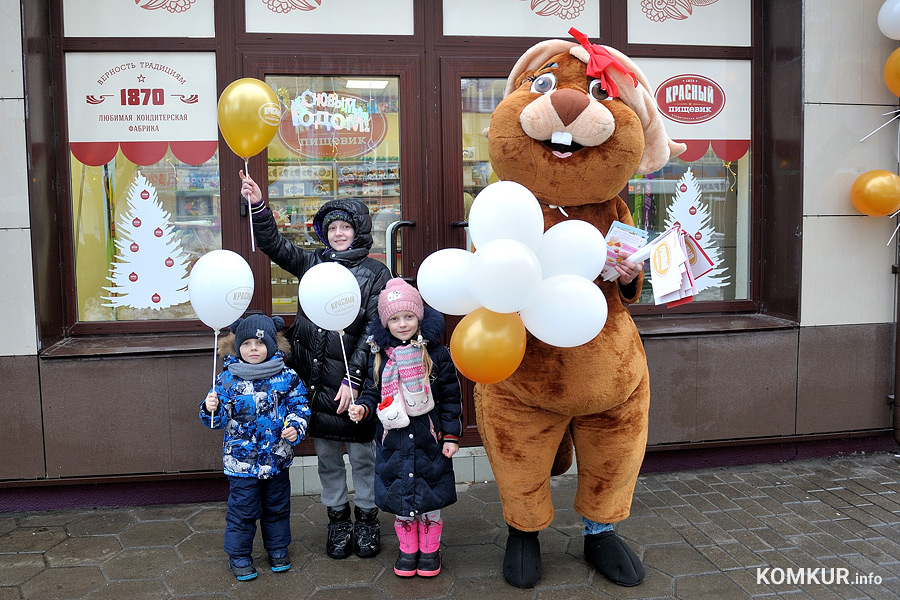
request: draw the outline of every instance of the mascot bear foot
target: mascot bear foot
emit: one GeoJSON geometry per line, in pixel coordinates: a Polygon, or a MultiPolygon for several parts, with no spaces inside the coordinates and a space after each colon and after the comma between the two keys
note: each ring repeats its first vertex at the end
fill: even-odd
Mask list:
{"type": "Polygon", "coordinates": [[[525,532],[508,525],[509,532],[503,564],[503,576],[509,584],[518,588],[533,588],[541,578],[542,574],[540,547],[538,536],[539,532],[525,532]]]}
{"type": "Polygon", "coordinates": [[[618,585],[628,587],[635,586],[641,583],[645,576],[645,570],[641,561],[628,545],[612,531],[608,531],[600,533],[584,536],[584,550],[587,561],[601,574],[609,580],[618,585]]]}

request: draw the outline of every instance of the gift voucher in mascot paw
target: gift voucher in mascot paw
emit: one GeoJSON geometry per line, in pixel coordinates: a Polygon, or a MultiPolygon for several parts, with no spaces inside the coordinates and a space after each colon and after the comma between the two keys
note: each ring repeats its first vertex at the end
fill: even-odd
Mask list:
{"type": "MultiPolygon", "coordinates": [[[[503,573],[510,585],[532,588],[542,576],[538,535],[554,519],[549,476],[570,464],[573,445],[578,460],[578,482],[574,508],[585,519],[585,558],[615,584],[638,585],[645,575],[640,559],[612,530],[612,524],[627,518],[646,444],[650,393],[647,365],[642,343],[626,306],[639,298],[643,276],[628,282],[595,280],[609,302],[607,324],[593,340],[574,348],[554,347],[529,335],[524,359],[515,374],[498,383],[475,385],[477,423],[497,482],[509,531],[503,573]]],[[[508,78],[505,96],[493,113],[488,133],[491,164],[499,178],[524,184],[540,201],[546,229],[568,218],[590,222],[605,235],[614,221],[633,224],[629,209],[618,195],[634,174],[655,172],[685,148],[668,138],[645,76],[629,58],[613,48],[592,44],[579,31],[571,29],[576,41],[548,40],[531,47],[518,60],[508,78]]]]}

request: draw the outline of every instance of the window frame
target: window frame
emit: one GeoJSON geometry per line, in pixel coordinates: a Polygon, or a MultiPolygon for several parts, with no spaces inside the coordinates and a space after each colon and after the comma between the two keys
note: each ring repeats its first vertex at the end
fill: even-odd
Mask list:
{"type": "MultiPolygon", "coordinates": [[[[32,87],[28,93],[29,105],[36,108],[29,120],[29,145],[34,153],[36,140],[50,140],[58,155],[32,167],[32,222],[48,224],[33,230],[40,343],[43,348],[68,336],[157,333],[184,333],[209,331],[198,319],[123,322],[78,322],[74,297],[74,256],[71,228],[71,208],[66,109],[53,109],[52,97],[65,99],[64,57],[67,52],[216,52],[217,91],[239,76],[254,76],[248,69],[252,56],[286,52],[304,42],[315,46],[318,57],[351,45],[364,49],[385,42],[379,53],[409,52],[424,55],[419,78],[423,95],[423,121],[428,125],[457,127],[454,117],[458,114],[442,71],[449,66],[465,76],[505,77],[522,50],[541,40],[532,38],[474,38],[442,35],[441,3],[415,0],[415,36],[350,36],[284,34],[276,36],[244,33],[244,2],[216,2],[216,38],[62,38],[61,0],[51,0],[49,9],[37,7],[25,9],[46,16],[52,38],[61,42],[46,50],[49,76],[54,79],[49,100],[32,87]],[[58,133],[31,130],[42,113],[50,123],[40,125],[58,133]],[[40,174],[57,179],[56,187],[34,182],[40,174]]],[[[749,300],[695,302],[671,309],[642,305],[630,308],[643,331],[683,332],[716,330],[722,323],[709,325],[709,319],[721,315],[735,329],[747,330],[760,325],[751,320],[755,315],[786,320],[776,326],[799,322],[799,282],[802,220],[802,98],[799,84],[803,73],[797,36],[802,20],[802,0],[752,0],[752,47],[628,45],[625,0],[602,1],[600,42],[616,47],[635,58],[745,59],[751,61],[752,117],[749,300]]],[[[419,130],[403,134],[406,148],[413,137],[429,156],[430,173],[422,181],[404,182],[405,191],[437,200],[428,204],[448,221],[457,175],[447,178],[447,173],[462,166],[450,138],[419,130]]],[[[245,217],[225,216],[241,210],[236,184],[222,176],[222,245],[250,257],[258,289],[268,289],[268,263],[260,252],[250,253],[245,217]]],[[[234,172],[243,165],[229,153],[220,136],[220,173],[234,172]]],[[[250,167],[258,172],[265,166],[264,156],[256,156],[250,167]]],[[[265,298],[255,299],[250,309],[264,310],[265,298]]],[[[462,231],[447,236],[462,241],[462,231]]],[[[416,263],[403,266],[414,272],[416,263]]]]}

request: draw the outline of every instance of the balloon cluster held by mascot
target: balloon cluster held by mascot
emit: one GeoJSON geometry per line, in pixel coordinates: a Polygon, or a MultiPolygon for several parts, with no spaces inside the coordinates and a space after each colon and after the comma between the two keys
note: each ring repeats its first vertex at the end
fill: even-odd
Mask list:
{"type": "MultiPolygon", "coordinates": [[[[550,525],[554,514],[550,489],[551,471],[567,469],[574,444],[579,479],[573,508],[585,519],[585,557],[603,576],[620,585],[636,585],[645,578],[640,559],[611,528],[629,515],[633,492],[646,447],[650,393],[646,358],[637,329],[625,305],[638,300],[643,278],[640,274],[627,285],[596,279],[609,304],[605,328],[589,343],[573,348],[554,347],[529,335],[524,359],[515,373],[499,383],[475,385],[477,422],[499,489],[509,533],[503,567],[504,578],[515,587],[534,587],[542,574],[538,533],[550,525]]],[[[668,138],[645,76],[629,58],[612,48],[592,44],[579,31],[569,30],[578,42],[547,39],[522,54],[509,75],[505,95],[492,115],[488,136],[492,167],[501,180],[513,180],[527,187],[541,203],[546,229],[566,219],[579,219],[595,225],[605,236],[613,220],[633,225],[629,209],[618,195],[635,173],[652,173],[685,149],[668,138]]]]}

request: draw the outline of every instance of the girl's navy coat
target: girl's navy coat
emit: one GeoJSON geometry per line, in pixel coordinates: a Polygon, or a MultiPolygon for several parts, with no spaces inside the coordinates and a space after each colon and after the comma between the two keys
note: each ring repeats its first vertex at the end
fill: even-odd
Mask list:
{"type": "MultiPolygon", "coordinates": [[[[348,198],[329,201],[322,206],[313,219],[314,229],[327,248],[315,251],[303,250],[281,235],[271,212],[266,211],[254,218],[254,228],[257,244],[271,260],[300,279],[311,267],[326,261],[336,262],[348,268],[358,281],[361,292],[361,304],[358,316],[345,330],[344,342],[352,382],[360,386],[366,374],[369,349],[365,342],[365,328],[369,321],[378,316],[377,304],[379,294],[391,276],[385,265],[367,255],[373,243],[368,207],[360,201],[348,198]],[[327,247],[327,238],[323,225],[324,216],[333,209],[342,209],[350,215],[355,235],[352,248],[338,252],[327,247]]],[[[346,372],[339,333],[321,329],[307,317],[299,305],[296,318],[288,333],[292,356],[290,366],[295,369],[306,386],[312,415],[308,430],[308,436],[340,441],[364,443],[373,440],[374,423],[353,423],[345,412],[337,415],[334,398],[346,372]]]]}
{"type": "MultiPolygon", "coordinates": [[[[456,500],[455,480],[451,460],[442,454],[444,436],[449,435],[458,439],[461,434],[461,393],[457,372],[446,347],[438,342],[444,329],[444,320],[441,314],[427,306],[420,327],[423,337],[428,341],[427,350],[434,364],[430,378],[436,407],[428,413],[410,418],[410,425],[404,428],[385,431],[376,414],[376,409],[381,400],[380,386],[374,382],[374,352],[369,361],[369,374],[357,403],[368,407],[367,419],[374,419],[376,423],[376,465],[375,502],[381,510],[400,515],[415,516],[453,504],[456,500]]],[[[402,344],[381,325],[379,318],[369,324],[369,331],[379,349],[402,344]]],[[[387,360],[386,354],[381,349],[381,372],[387,360]]]]}

